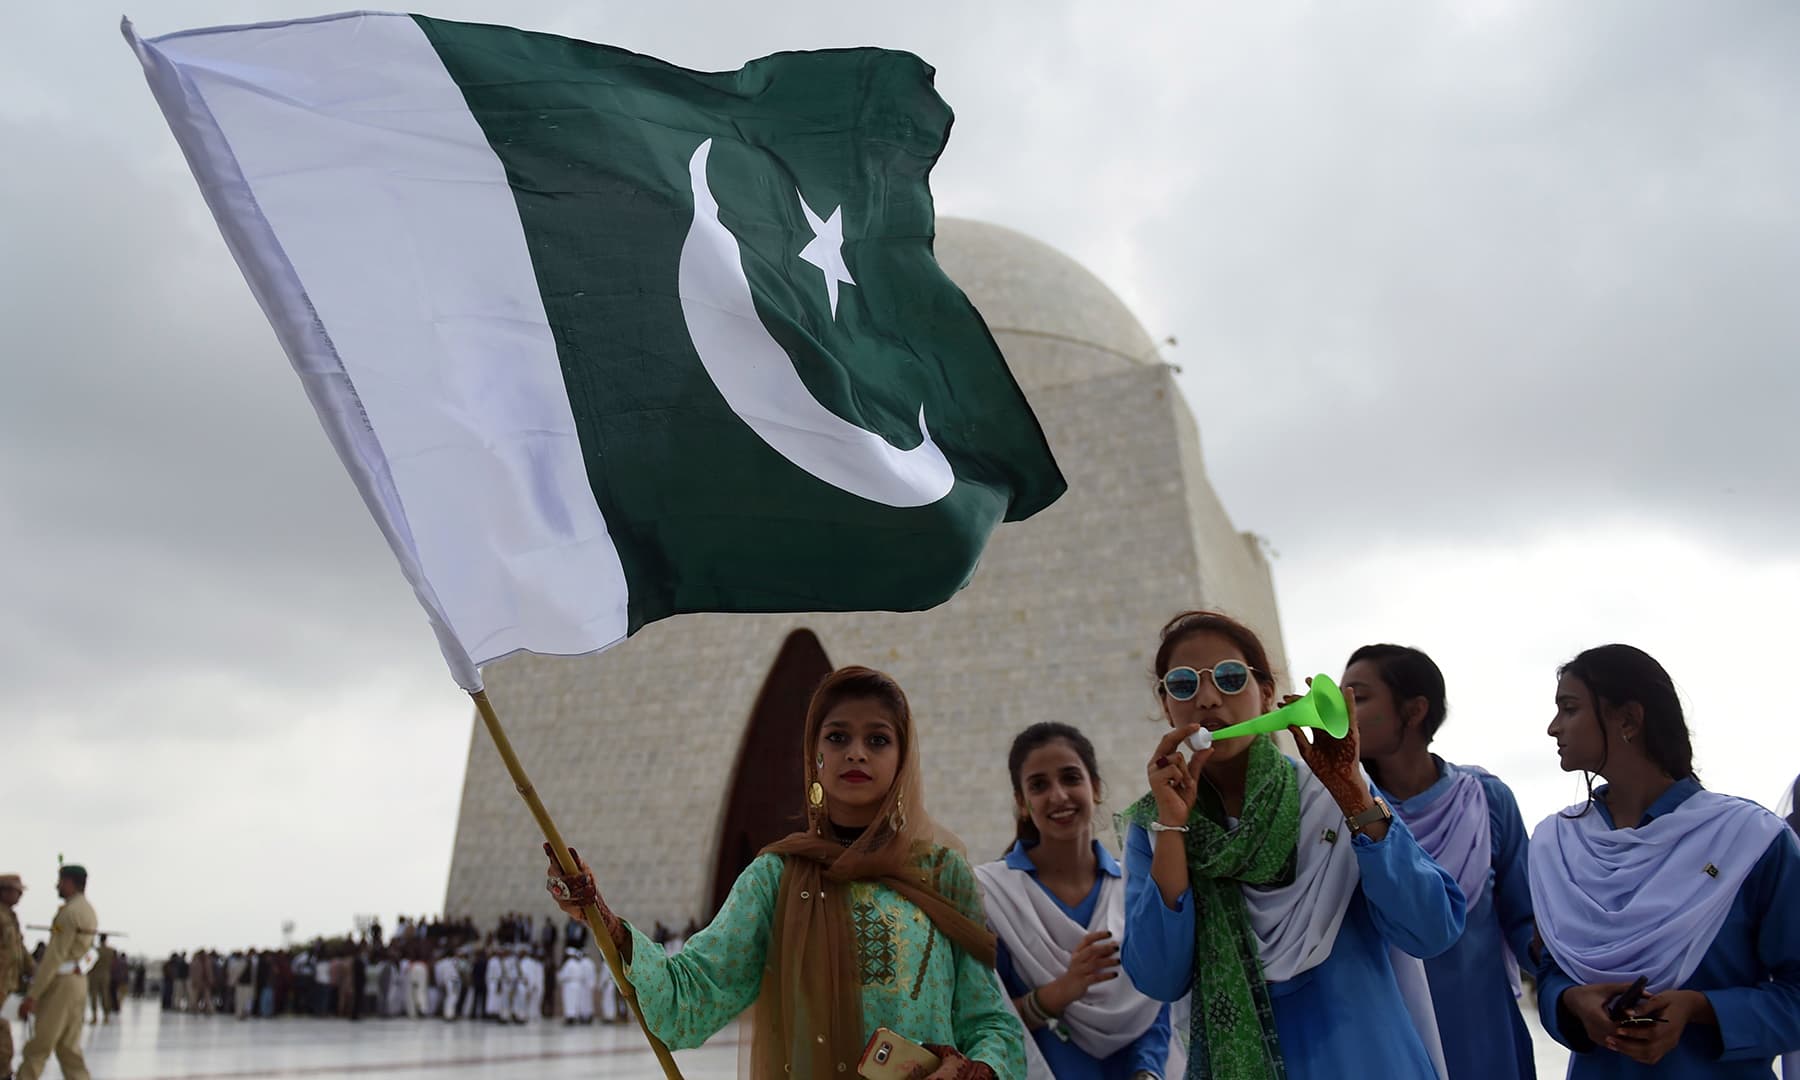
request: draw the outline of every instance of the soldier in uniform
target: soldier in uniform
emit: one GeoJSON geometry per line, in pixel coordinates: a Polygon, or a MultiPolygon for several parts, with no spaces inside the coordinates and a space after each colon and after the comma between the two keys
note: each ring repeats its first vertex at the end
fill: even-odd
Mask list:
{"type": "Polygon", "coordinates": [[[116,1006],[110,996],[110,987],[116,952],[108,943],[107,935],[101,934],[99,938],[99,958],[88,978],[88,1024],[109,1023],[116,1006]]]}
{"type": "Polygon", "coordinates": [[[87,873],[83,867],[71,864],[60,868],[56,889],[65,902],[53,919],[50,941],[20,1008],[21,1019],[37,1016],[35,1032],[24,1048],[23,1062],[18,1073],[19,1080],[37,1080],[53,1050],[66,1080],[90,1080],[79,1043],[87,996],[87,956],[94,944],[99,920],[85,896],[87,873]]]}
{"type": "MultiPolygon", "coordinates": [[[[0,874],[0,999],[19,991],[24,986],[24,978],[29,972],[31,964],[14,908],[22,896],[24,886],[18,874],[0,874]]],[[[10,1080],[14,1046],[9,1022],[0,1018],[0,1080],[10,1080]]]]}

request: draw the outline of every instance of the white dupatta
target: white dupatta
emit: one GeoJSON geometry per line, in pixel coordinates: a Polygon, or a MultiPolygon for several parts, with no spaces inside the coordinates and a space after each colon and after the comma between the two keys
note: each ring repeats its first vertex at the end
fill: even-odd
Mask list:
{"type": "MultiPolygon", "coordinates": [[[[1352,897],[1360,885],[1360,871],[1341,808],[1295,751],[1278,742],[1296,767],[1301,817],[1294,882],[1271,890],[1244,885],[1241,890],[1267,981],[1285,982],[1317,966],[1331,954],[1352,897]]],[[[1440,1079],[1449,1074],[1422,961],[1389,945],[1390,962],[1402,1000],[1440,1079]]]]}
{"type": "MultiPolygon", "coordinates": [[[[1066,973],[1072,955],[1090,931],[1111,930],[1114,942],[1121,942],[1124,934],[1124,891],[1122,878],[1103,873],[1094,914],[1089,926],[1078,925],[1029,873],[998,861],[975,867],[975,874],[982,888],[988,922],[1005,944],[1019,978],[1029,986],[1038,987],[1066,973]]],[[[1154,1022],[1163,1004],[1140,993],[1121,969],[1118,978],[1094,985],[1062,1014],[1073,1043],[1096,1060],[1104,1060],[1137,1040],[1154,1022]]],[[[1031,1080],[1053,1076],[1032,1038],[1025,1039],[1031,1080]]],[[[1179,1055],[1179,1043],[1171,1037],[1171,1059],[1179,1055]]],[[[1180,1075],[1173,1061],[1165,1075],[1180,1075]]]]}
{"type": "MultiPolygon", "coordinates": [[[[1528,866],[1538,930],[1548,950],[1570,976],[1583,983],[1627,981],[1642,974],[1653,993],[1680,987],[1693,975],[1723,925],[1745,880],[1787,824],[1754,802],[1699,789],[1671,811],[1635,828],[1616,828],[1586,803],[1546,818],[1532,834],[1528,866]]],[[[1800,1049],[1780,1057],[1785,1080],[1800,1080],[1800,1049]]]]}

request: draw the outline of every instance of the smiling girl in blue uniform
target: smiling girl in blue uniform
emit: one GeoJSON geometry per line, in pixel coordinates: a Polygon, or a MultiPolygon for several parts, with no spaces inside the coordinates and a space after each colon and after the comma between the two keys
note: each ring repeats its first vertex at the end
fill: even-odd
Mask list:
{"type": "Polygon", "coordinates": [[[1093,837],[1092,821],[1102,788],[1092,743],[1074,726],[1049,722],[1032,725],[1015,738],[1008,761],[1015,801],[1017,840],[1001,860],[977,867],[989,922],[998,937],[996,969],[1034,1040],[1028,1046],[1028,1075],[1034,1080],[1162,1080],[1171,1073],[1169,1007],[1138,992],[1119,972],[1118,949],[1125,925],[1122,871],[1113,855],[1093,837]]]}

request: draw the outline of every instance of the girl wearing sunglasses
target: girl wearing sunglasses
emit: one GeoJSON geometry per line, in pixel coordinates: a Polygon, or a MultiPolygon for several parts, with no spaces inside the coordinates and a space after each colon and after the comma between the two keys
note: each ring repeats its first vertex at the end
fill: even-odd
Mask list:
{"type": "Polygon", "coordinates": [[[1359,764],[1353,693],[1350,731],[1342,741],[1296,729],[1291,755],[1268,734],[1225,739],[1187,755],[1181,747],[1190,736],[1255,718],[1275,707],[1275,685],[1266,652],[1253,631],[1215,612],[1188,612],[1165,625],[1155,659],[1158,695],[1169,730],[1150,755],[1147,774],[1151,792],[1128,810],[1126,927],[1122,952],[1124,970],[1141,991],[1168,1002],[1192,993],[1188,1076],[1235,1080],[1361,1076],[1438,1080],[1442,1056],[1420,959],[1439,954],[1454,944],[1463,930],[1465,900],[1453,879],[1430,859],[1369,783],[1359,764]]]}
{"type": "Polygon", "coordinates": [[[930,1048],[942,1061],[929,1080],[1022,1080],[1025,1072],[1022,1029],[994,974],[995,937],[987,930],[972,869],[925,812],[919,750],[907,698],[891,676],[852,666],[829,675],[811,700],[804,727],[807,828],[771,845],[740,875],[719,914],[673,955],[602,906],[589,867],[568,878],[551,862],[547,887],[563,911],[580,919],[584,903],[599,905],[603,926],[625,959],[647,1027],[674,1050],[699,1046],[747,1008],[755,1004],[750,1075],[759,1080],[836,1080],[855,1075],[865,1044],[879,1026],[930,1048]]]}
{"type": "Polygon", "coordinates": [[[1587,650],[1561,668],[1549,734],[1556,740],[1562,769],[1596,774],[1607,780],[1587,800],[1543,820],[1530,839],[1529,876],[1543,954],[1537,999],[1544,1028],[1574,1052],[1568,1075],[1575,1080],[1648,1076],[1726,1080],[1773,1077],[1772,1059],[1785,1054],[1784,1076],[1800,1076],[1800,859],[1800,847],[1780,818],[1752,802],[1706,791],[1694,775],[1692,747],[1680,700],[1668,673],[1648,653],[1618,643],[1587,650]]]}

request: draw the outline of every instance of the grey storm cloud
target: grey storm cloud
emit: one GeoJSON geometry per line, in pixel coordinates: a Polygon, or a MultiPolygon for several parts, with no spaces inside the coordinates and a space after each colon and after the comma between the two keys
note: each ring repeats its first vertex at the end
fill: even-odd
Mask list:
{"type": "Polygon", "coordinates": [[[250,673],[299,688],[382,623],[369,612],[404,611],[407,594],[330,453],[228,263],[220,266],[216,242],[200,245],[211,259],[192,258],[195,236],[120,212],[105,185],[131,175],[130,165],[94,152],[83,163],[108,166],[102,175],[68,174],[57,192],[18,190],[19,173],[0,178],[5,204],[42,207],[24,227],[8,229],[56,258],[8,263],[3,309],[14,376],[25,385],[0,403],[0,474],[6,510],[0,521],[0,543],[18,555],[0,587],[0,633],[9,683],[22,702],[60,701],[145,675],[193,666],[250,673]],[[121,240],[151,257],[138,262],[116,249],[121,240]]]}
{"type": "Polygon", "coordinates": [[[1080,254],[1125,292],[1155,337],[1171,334],[1223,498],[1235,517],[1291,553],[1389,532],[1455,541],[1623,515],[1702,529],[1727,544],[1788,549],[1800,498],[1800,433],[1784,418],[1800,395],[1800,312],[1787,295],[1800,267],[1800,148],[1789,119],[1800,98],[1800,11],[1776,6],[1538,5],[1313,6],[1225,16],[1199,10],[1134,29],[1131,48],[1094,44],[1127,37],[1099,16],[1029,63],[1018,81],[1034,92],[1003,145],[1025,158],[957,172],[975,202],[1080,254]],[[1332,498],[1334,529],[1320,529],[1318,498],[1332,498]]]}
{"type": "MultiPolygon", "coordinates": [[[[1800,393],[1800,320],[1787,297],[1800,274],[1800,148],[1790,118],[1800,99],[1800,13],[1773,3],[1702,9],[1682,5],[1265,7],[1228,12],[1067,6],[831,18],[797,4],[750,18],[727,7],[704,27],[647,11],[602,20],[569,6],[507,12],[508,21],[618,42],[698,66],[727,66],[774,47],[882,42],[926,55],[960,120],[937,180],[941,207],[1027,230],[1083,259],[1123,293],[1155,336],[1172,335],[1219,487],[1235,517],[1291,555],[1341,542],[1341,531],[1487,537],[1586,515],[1622,514],[1715,529],[1725,543],[1785,547],[1800,500],[1800,431],[1785,418],[1800,393]]],[[[214,229],[110,20],[83,9],[32,10],[8,46],[0,136],[38,166],[0,172],[0,308],[13,385],[0,403],[1,538],[24,557],[3,587],[0,635],[21,688],[65,686],[73,672],[191,662],[303,682],[351,640],[377,651],[391,635],[425,632],[214,229]]],[[[144,32],[298,12],[182,3],[137,13],[144,32]]]]}
{"type": "MultiPolygon", "coordinates": [[[[1623,514],[1714,529],[1725,543],[1786,546],[1800,499],[1800,432],[1786,417],[1800,393],[1800,319],[1788,298],[1800,270],[1800,148],[1790,124],[1800,93],[1800,15],[1787,5],[1257,6],[1230,12],[1067,6],[849,16],[799,4],[748,15],[724,6],[705,26],[644,10],[600,19],[572,5],[505,12],[507,21],[622,43],[697,66],[725,66],[776,48],[880,41],[927,56],[960,120],[937,180],[941,207],[1010,224],[1076,254],[1121,291],[1156,337],[1171,333],[1219,487],[1236,519],[1291,555],[1340,543],[1342,531],[1484,537],[1585,515],[1623,514]]],[[[109,17],[83,9],[36,9],[8,44],[0,136],[36,166],[0,172],[0,312],[12,383],[0,406],[0,537],[18,556],[1,592],[0,633],[15,686],[51,692],[100,670],[194,664],[300,685],[348,649],[366,655],[424,627],[229,259],[109,17]]],[[[135,13],[144,32],[301,11],[183,3],[135,13]]],[[[480,18],[467,3],[441,13],[480,18]]]]}

